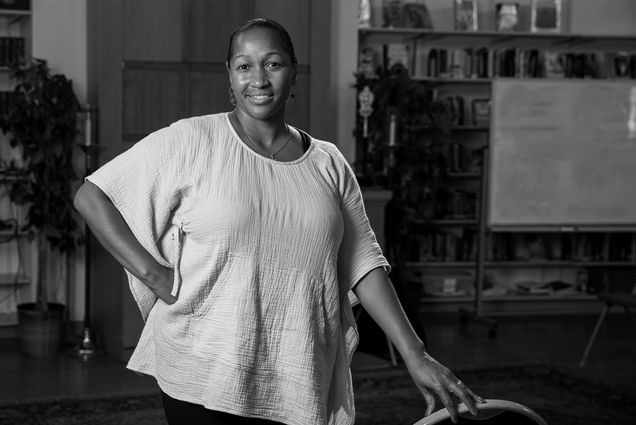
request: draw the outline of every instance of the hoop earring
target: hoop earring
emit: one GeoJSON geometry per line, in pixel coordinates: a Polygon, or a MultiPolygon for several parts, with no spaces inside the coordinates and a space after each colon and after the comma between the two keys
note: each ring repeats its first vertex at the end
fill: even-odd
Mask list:
{"type": "Polygon", "coordinates": [[[229,90],[230,103],[234,106],[236,105],[236,98],[232,87],[230,87],[229,90]]]}

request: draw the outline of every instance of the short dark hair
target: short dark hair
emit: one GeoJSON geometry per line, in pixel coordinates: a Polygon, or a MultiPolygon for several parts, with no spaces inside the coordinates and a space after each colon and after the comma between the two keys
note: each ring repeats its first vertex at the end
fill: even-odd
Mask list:
{"type": "Polygon", "coordinates": [[[293,65],[297,67],[297,59],[295,55],[293,44],[290,36],[286,29],[279,23],[270,19],[260,18],[252,19],[245,22],[236,28],[230,35],[226,62],[228,67],[233,53],[233,44],[237,36],[253,28],[259,28],[270,29],[279,35],[282,39],[285,51],[290,57],[293,65]]]}

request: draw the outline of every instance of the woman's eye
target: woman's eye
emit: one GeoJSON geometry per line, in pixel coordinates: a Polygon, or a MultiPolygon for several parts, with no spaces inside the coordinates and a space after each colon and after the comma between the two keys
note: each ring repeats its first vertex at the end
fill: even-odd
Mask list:
{"type": "Polygon", "coordinates": [[[244,71],[248,69],[249,69],[249,65],[245,64],[241,64],[236,67],[236,69],[239,71],[244,71]]]}
{"type": "Polygon", "coordinates": [[[280,64],[276,62],[271,62],[267,64],[267,67],[270,69],[276,69],[280,67],[280,64]]]}

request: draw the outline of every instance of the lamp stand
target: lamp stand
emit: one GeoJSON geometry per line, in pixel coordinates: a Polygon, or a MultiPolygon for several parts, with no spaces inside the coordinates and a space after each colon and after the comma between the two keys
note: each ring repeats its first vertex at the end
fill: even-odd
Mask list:
{"type": "MultiPolygon", "coordinates": [[[[91,328],[91,249],[92,240],[91,233],[89,226],[85,223],[84,228],[85,242],[84,246],[85,262],[85,287],[84,310],[83,331],[79,342],[73,351],[73,355],[84,361],[87,361],[96,356],[104,353],[99,349],[93,332],[91,328]]],[[[85,177],[92,174],[92,169],[93,157],[96,156],[98,145],[94,143],[92,139],[93,129],[93,122],[92,115],[95,111],[89,107],[85,111],[85,143],[76,145],[83,151],[85,161],[84,165],[85,171],[85,177]]]]}

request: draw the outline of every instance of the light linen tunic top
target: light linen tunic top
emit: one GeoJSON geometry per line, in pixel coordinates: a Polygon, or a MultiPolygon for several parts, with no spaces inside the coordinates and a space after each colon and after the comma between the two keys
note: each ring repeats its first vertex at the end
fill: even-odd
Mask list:
{"type": "Polygon", "coordinates": [[[367,273],[377,267],[389,268],[367,219],[358,184],[346,160],[333,144],[311,138],[309,147],[300,159],[283,163],[259,155],[241,141],[225,113],[184,119],[148,136],[86,178],[110,197],[142,245],[163,265],[176,269],[173,293],[179,297],[175,304],[167,305],[127,271],[131,289],[146,322],[138,344],[128,364],[129,369],[154,376],[163,391],[174,398],[237,415],[262,418],[293,425],[326,424],[350,425],[354,422],[353,393],[349,366],[358,337],[349,297],[351,288],[367,273]]]}

